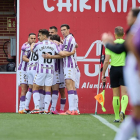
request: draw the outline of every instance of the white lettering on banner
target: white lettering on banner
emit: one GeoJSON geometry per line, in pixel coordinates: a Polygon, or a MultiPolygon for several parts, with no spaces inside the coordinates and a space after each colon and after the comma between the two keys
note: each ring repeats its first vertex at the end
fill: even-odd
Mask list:
{"type": "Polygon", "coordinates": [[[50,12],[54,11],[55,8],[52,6],[53,7],[48,7],[48,3],[46,2],[49,0],[43,0],[43,4],[46,11],[50,12]]]}
{"type": "MultiPolygon", "coordinates": [[[[89,82],[85,83],[87,82],[84,82],[81,87],[82,88],[86,88],[84,89],[91,88],[98,88],[98,84],[92,84],[89,82]]],[[[108,83],[106,83],[105,88],[111,88],[110,84],[108,83]]],[[[100,82],[99,88],[103,88],[102,82],[101,84],[100,82]]]]}
{"type": "Polygon", "coordinates": [[[83,12],[85,8],[86,9],[90,10],[91,8],[91,6],[87,5],[86,6],[86,2],[90,1],[88,0],[80,0],[80,11],[83,12]]]}
{"type": "MultiPolygon", "coordinates": [[[[90,58],[87,58],[94,46],[96,46],[96,56],[100,56],[101,52],[101,48],[102,44],[101,40],[96,40],[98,41],[93,42],[86,53],[85,56],[78,56],[77,59],[78,62],[98,62],[99,63],[100,61],[100,59],[92,58],[88,59],[90,58]]],[[[89,73],[89,64],[84,64],[84,71],[85,75],[89,76],[90,77],[94,77],[98,75],[100,71],[99,67],[100,65],[100,64],[95,64],[90,67],[95,67],[95,69],[94,73],[89,73]]],[[[106,71],[105,76],[108,77],[109,75],[109,70],[111,66],[109,65],[106,71]]]]}
{"type": "Polygon", "coordinates": [[[102,12],[105,12],[106,10],[106,2],[109,2],[109,4],[111,8],[112,12],[115,12],[115,8],[112,0],[103,0],[102,3],[102,12]]]}
{"type": "Polygon", "coordinates": [[[72,5],[70,2],[70,0],[66,0],[66,3],[63,3],[62,0],[58,0],[60,1],[57,3],[59,13],[60,12],[62,12],[62,7],[66,7],[68,13],[69,11],[70,13],[70,8],[72,5]]]}
{"type": "MultiPolygon", "coordinates": [[[[106,8],[106,4],[108,3],[110,7],[112,12],[127,12],[128,8],[128,0],[116,0],[117,2],[117,8],[115,8],[113,1],[114,0],[95,0],[95,12],[99,12],[100,8],[101,5],[101,10],[102,12],[106,12],[107,11],[106,8]],[[123,10],[121,4],[123,1],[123,10]]],[[[70,12],[72,9],[71,7],[73,6],[73,12],[77,12],[77,7],[79,7],[79,8],[80,12],[84,12],[84,10],[90,10],[92,9],[92,5],[87,5],[86,3],[91,0],[79,0],[79,6],[78,6],[78,2],[77,0],[66,0],[65,4],[63,1],[64,0],[57,0],[57,5],[59,13],[60,12],[62,12],[64,7],[65,9],[66,7],[67,12],[70,12]],[[73,1],[73,5],[72,6],[72,1],[73,1]]],[[[50,7],[48,5],[48,0],[43,0],[43,4],[46,11],[48,12],[52,12],[56,9],[55,8],[54,6],[50,7]]],[[[136,2],[140,3],[140,0],[132,0],[132,8],[133,8],[137,7],[136,2]]],[[[56,0],[53,0],[55,1],[56,1],[56,0]]]]}

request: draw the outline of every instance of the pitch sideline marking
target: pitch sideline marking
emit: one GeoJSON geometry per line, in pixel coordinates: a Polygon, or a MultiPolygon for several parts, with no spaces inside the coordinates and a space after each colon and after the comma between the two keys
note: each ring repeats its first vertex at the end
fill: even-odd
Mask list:
{"type": "Polygon", "coordinates": [[[92,116],[96,118],[102,123],[109,127],[111,129],[115,131],[116,132],[120,131],[119,130],[119,128],[118,128],[114,125],[110,123],[105,119],[97,115],[90,114],[92,115],[92,116]]]}

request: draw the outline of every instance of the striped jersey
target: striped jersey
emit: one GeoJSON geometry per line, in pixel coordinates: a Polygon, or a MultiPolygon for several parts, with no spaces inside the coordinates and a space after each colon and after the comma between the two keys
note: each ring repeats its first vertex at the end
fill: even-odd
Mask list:
{"type": "Polygon", "coordinates": [[[133,34],[134,34],[133,41],[135,45],[136,49],[136,50],[140,55],[140,12],[135,22],[131,28],[130,32],[133,34]]]}
{"type": "Polygon", "coordinates": [[[38,52],[37,51],[35,52],[31,52],[30,58],[29,59],[28,66],[27,70],[35,70],[36,71],[38,63],[38,52]]]}
{"type": "Polygon", "coordinates": [[[20,63],[18,69],[19,70],[26,71],[27,69],[28,62],[23,61],[23,56],[26,55],[28,59],[30,56],[30,51],[31,53],[30,49],[30,45],[28,44],[23,44],[21,50],[20,59],[20,63]]]}
{"type": "MultiPolygon", "coordinates": [[[[65,51],[72,52],[75,47],[76,44],[75,39],[70,33],[64,40],[63,47],[63,51],[65,51]]],[[[75,68],[75,61],[73,55],[63,58],[64,68],[66,67],[69,68],[75,68]]]]}
{"type": "Polygon", "coordinates": [[[79,68],[77,62],[77,55],[76,50],[74,56],[75,63],[75,67],[78,73],[79,71],[80,73],[79,68]]]}
{"type": "Polygon", "coordinates": [[[54,59],[44,59],[42,56],[42,54],[49,53],[51,55],[55,55],[55,53],[59,53],[61,51],[56,44],[53,43],[48,40],[45,40],[39,43],[36,43],[33,49],[33,52],[36,52],[37,50],[38,54],[38,62],[37,69],[37,73],[52,73],[52,74],[54,73],[54,69],[55,61],[54,59]]]}
{"type": "MultiPolygon", "coordinates": [[[[59,59],[54,59],[55,61],[55,71],[58,71],[60,74],[60,69],[63,69],[63,58],[59,59]]],[[[63,46],[62,44],[60,45],[58,45],[59,50],[62,50],[63,46]]]]}

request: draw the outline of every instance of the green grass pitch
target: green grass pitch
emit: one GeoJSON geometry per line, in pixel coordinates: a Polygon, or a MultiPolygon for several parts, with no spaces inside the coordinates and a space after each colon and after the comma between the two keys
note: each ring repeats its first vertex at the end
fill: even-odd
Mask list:
{"type": "MultiPolygon", "coordinates": [[[[116,133],[108,127],[103,124],[98,120],[97,119],[90,115],[79,115],[75,116],[67,115],[53,115],[33,114],[26,114],[6,113],[0,113],[0,140],[113,140],[116,133]]],[[[104,118],[111,123],[119,127],[120,124],[115,124],[113,123],[114,117],[114,115],[99,115],[104,118]]]]}

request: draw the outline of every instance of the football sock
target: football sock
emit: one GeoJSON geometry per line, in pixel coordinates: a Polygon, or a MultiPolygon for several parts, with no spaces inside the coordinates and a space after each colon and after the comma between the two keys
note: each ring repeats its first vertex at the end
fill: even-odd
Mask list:
{"type": "Polygon", "coordinates": [[[25,107],[25,96],[21,96],[20,99],[19,111],[23,110],[25,107]]]}
{"type": "Polygon", "coordinates": [[[45,96],[44,100],[45,104],[45,111],[48,112],[48,110],[51,100],[51,92],[45,92],[45,96]]]}
{"type": "Polygon", "coordinates": [[[114,96],[113,99],[113,107],[115,115],[115,120],[119,120],[120,119],[119,115],[120,103],[120,97],[118,96],[114,96]]]}
{"type": "Polygon", "coordinates": [[[69,110],[72,111],[74,110],[74,90],[70,90],[69,92],[68,90],[68,96],[69,106],[69,110]]]}
{"type": "Polygon", "coordinates": [[[63,110],[64,111],[65,106],[66,102],[66,98],[61,98],[60,101],[61,107],[60,105],[60,110],[63,110]]]}
{"type": "Polygon", "coordinates": [[[29,110],[27,109],[29,109],[29,104],[31,99],[32,93],[32,89],[30,87],[26,95],[25,105],[25,109],[29,110]]]}
{"type": "Polygon", "coordinates": [[[78,111],[78,98],[77,91],[74,91],[74,101],[75,109],[73,109],[78,111]]]}
{"type": "MultiPolygon", "coordinates": [[[[120,128],[114,140],[127,140],[131,137],[133,133],[136,128],[136,126],[133,118],[132,117],[131,115],[130,117],[128,117],[124,120],[120,126],[120,128]]],[[[140,132],[139,133],[140,135],[140,132]]]]}
{"type": "Polygon", "coordinates": [[[39,92],[40,91],[37,90],[33,91],[33,95],[34,107],[35,105],[34,109],[39,109],[40,96],[39,92]]]}
{"type": "Polygon", "coordinates": [[[140,119],[135,119],[133,116],[133,120],[135,124],[136,129],[136,133],[139,139],[140,140],[140,119]]]}
{"type": "Polygon", "coordinates": [[[127,107],[128,103],[128,96],[127,95],[123,95],[121,99],[121,113],[122,111],[125,115],[125,111],[127,107]]]}
{"type": "Polygon", "coordinates": [[[55,111],[56,109],[57,102],[58,98],[58,92],[59,91],[56,90],[52,91],[52,98],[51,111],[55,111]]]}
{"type": "Polygon", "coordinates": [[[39,90],[40,98],[39,107],[40,111],[43,111],[44,107],[44,90],[42,89],[39,90]]]}

